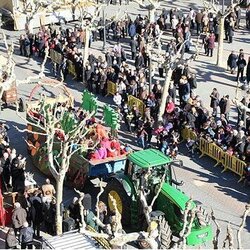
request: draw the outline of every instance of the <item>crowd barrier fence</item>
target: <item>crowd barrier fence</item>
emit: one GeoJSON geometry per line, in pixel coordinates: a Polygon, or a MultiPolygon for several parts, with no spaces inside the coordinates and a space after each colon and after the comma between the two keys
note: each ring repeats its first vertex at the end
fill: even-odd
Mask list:
{"type": "Polygon", "coordinates": [[[145,112],[145,105],[143,101],[131,95],[129,95],[128,98],[128,104],[129,108],[132,108],[134,104],[137,107],[141,115],[144,116],[145,112]]]}
{"type": "Polygon", "coordinates": [[[61,64],[63,59],[63,55],[56,51],[52,49],[50,51],[50,57],[53,62],[59,64],[61,64]]]}
{"type": "MultiPolygon", "coordinates": [[[[56,63],[60,65],[61,64],[63,59],[63,55],[62,54],[58,52],[53,49],[50,49],[50,57],[53,63],[56,63]]],[[[75,66],[74,64],[71,60],[67,60],[68,68],[68,73],[72,75],[75,79],[77,75],[76,72],[75,66]]]]}
{"type": "Polygon", "coordinates": [[[105,96],[112,95],[114,96],[116,94],[117,90],[117,85],[111,81],[108,81],[107,84],[107,95],[105,96]]]}
{"type": "Polygon", "coordinates": [[[69,74],[71,74],[75,79],[77,75],[76,73],[75,66],[72,61],[68,60],[67,62],[68,66],[68,70],[69,74]]]}
{"type": "MultiPolygon", "coordinates": [[[[224,171],[229,170],[235,173],[240,176],[240,178],[238,182],[242,181],[244,178],[244,170],[247,164],[243,161],[234,156],[232,156],[226,152],[220,147],[213,142],[210,142],[203,138],[199,138],[199,149],[201,153],[200,158],[206,155],[210,157],[216,161],[216,163],[214,166],[220,165],[224,168],[222,172],[226,172],[224,171]]],[[[181,131],[182,137],[185,140],[189,138],[194,139],[192,136],[196,136],[197,139],[196,133],[192,130],[186,127],[181,131]]]]}

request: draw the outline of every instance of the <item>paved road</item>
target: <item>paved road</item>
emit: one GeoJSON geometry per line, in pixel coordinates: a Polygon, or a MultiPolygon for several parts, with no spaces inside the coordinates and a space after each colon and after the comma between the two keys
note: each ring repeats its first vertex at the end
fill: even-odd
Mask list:
{"type": "MultiPolygon", "coordinates": [[[[178,180],[182,180],[186,183],[182,188],[186,193],[192,195],[193,199],[201,202],[202,206],[209,211],[212,207],[223,229],[221,234],[220,243],[225,236],[225,228],[228,221],[230,221],[234,230],[236,231],[240,223],[245,204],[249,201],[249,189],[244,188],[241,183],[237,183],[238,177],[229,172],[222,173],[220,167],[214,168],[212,160],[205,157],[199,159],[197,155],[194,160],[189,159],[184,146],[181,150],[180,158],[184,161],[185,168],[176,168],[176,173],[178,180]]],[[[191,66],[198,74],[198,86],[196,93],[200,95],[204,101],[205,106],[209,106],[209,94],[213,87],[217,87],[222,96],[224,94],[229,94],[232,99],[235,95],[235,89],[236,83],[233,76],[223,69],[218,69],[214,64],[216,60],[216,54],[211,58],[201,54],[197,61],[193,62],[191,66]]],[[[40,69],[40,63],[37,58],[29,60],[18,55],[18,49],[16,46],[15,62],[16,60],[16,74],[19,79],[23,79],[28,76],[37,74],[40,69]]],[[[249,32],[242,29],[235,34],[235,40],[233,44],[225,44],[223,58],[225,62],[229,53],[233,49],[237,51],[242,47],[246,54],[250,54],[249,32]]],[[[18,132],[12,127],[10,131],[10,137],[12,146],[19,152],[26,156],[26,149],[24,139],[25,135],[18,132]]],[[[25,124],[16,114],[14,109],[6,109],[0,115],[0,119],[5,121],[20,128],[24,128],[25,124]]],[[[170,8],[170,6],[176,6],[186,10],[187,6],[197,8],[203,3],[200,1],[169,1],[163,3],[163,7],[170,8]]],[[[81,100],[81,92],[83,89],[83,85],[69,78],[66,82],[75,97],[75,101],[79,104],[81,100]]],[[[249,216],[242,236],[243,240],[243,245],[246,249],[250,244],[250,220],[249,216]]],[[[139,12],[144,15],[146,12],[140,9],[136,3],[131,3],[130,5],[121,7],[122,11],[126,10],[133,16],[139,12]]],[[[20,85],[17,92],[22,96],[27,98],[33,86],[31,85],[20,85]]],[[[29,161],[28,168],[35,173],[35,177],[38,183],[42,184],[45,178],[29,161]]],[[[69,203],[75,194],[71,189],[65,187],[64,194],[65,203],[69,203]]],[[[16,44],[20,32],[6,31],[8,37],[8,41],[12,41],[16,44]]],[[[120,131],[120,138],[124,141],[134,144],[135,138],[120,131]]],[[[102,54],[101,50],[102,42],[95,42],[92,47],[92,52],[96,54],[102,54]]],[[[118,9],[115,5],[106,10],[109,15],[118,9]]],[[[111,97],[103,98],[98,97],[101,102],[105,102],[112,103],[111,97]]],[[[51,63],[46,63],[46,75],[50,75],[51,63]]],[[[0,51],[4,51],[3,43],[0,39],[0,51]]],[[[167,33],[165,39],[170,39],[167,33]]],[[[124,47],[129,50],[128,44],[124,47]]],[[[211,248],[211,245],[207,245],[206,248],[211,248]]],[[[231,116],[236,116],[233,112],[231,116]]]]}

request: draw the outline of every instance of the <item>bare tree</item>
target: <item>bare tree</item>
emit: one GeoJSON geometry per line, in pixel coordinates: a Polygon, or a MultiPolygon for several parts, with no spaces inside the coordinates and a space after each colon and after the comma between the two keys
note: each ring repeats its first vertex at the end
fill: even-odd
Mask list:
{"type": "Polygon", "coordinates": [[[216,217],[215,217],[213,209],[212,208],[211,217],[211,218],[214,222],[216,226],[216,234],[213,239],[213,241],[214,249],[218,249],[219,248],[218,245],[218,241],[221,230],[221,228],[218,222],[217,221],[216,217]]]}
{"type": "Polygon", "coordinates": [[[166,102],[167,102],[168,92],[173,73],[176,68],[180,65],[189,65],[192,61],[196,59],[199,53],[201,47],[200,46],[200,37],[198,37],[195,46],[195,53],[188,58],[184,60],[184,51],[183,51],[186,41],[185,41],[180,45],[178,50],[176,54],[170,54],[166,57],[164,65],[166,74],[164,83],[162,96],[158,116],[158,121],[162,121],[163,120],[163,116],[165,112],[166,102]]]}
{"type": "Polygon", "coordinates": [[[160,0],[148,0],[149,4],[145,4],[145,1],[141,0],[134,0],[135,2],[139,4],[140,7],[147,10],[148,11],[148,15],[150,22],[151,23],[155,22],[155,13],[158,7],[159,8],[160,6],[162,1],[160,0]]]}
{"type": "MultiPolygon", "coordinates": [[[[83,57],[83,66],[85,67],[88,59],[89,51],[89,42],[92,31],[95,31],[101,28],[105,28],[110,23],[105,24],[105,27],[103,26],[98,26],[97,23],[101,16],[101,11],[103,7],[104,9],[105,4],[97,4],[96,2],[87,0],[77,0],[73,2],[72,7],[74,9],[79,9],[80,15],[81,26],[82,28],[85,32],[85,41],[83,57]],[[88,10],[88,7],[94,7],[94,9],[93,13],[88,10]]],[[[111,17],[111,20],[116,20],[121,19],[123,18],[119,16],[121,12],[119,11],[121,10],[117,11],[113,17],[111,17]]],[[[126,12],[125,15],[127,15],[126,12]]]]}
{"type": "Polygon", "coordinates": [[[84,198],[85,193],[84,195],[84,193],[79,191],[79,190],[74,189],[76,193],[80,194],[79,195],[79,199],[78,201],[80,209],[81,222],[80,223],[80,227],[83,231],[86,227],[86,224],[84,220],[84,207],[82,202],[84,198]]]}
{"type": "Polygon", "coordinates": [[[101,180],[98,178],[95,179],[90,181],[94,184],[94,187],[99,188],[100,188],[100,190],[98,194],[97,193],[96,209],[97,215],[97,219],[101,218],[100,217],[99,204],[100,197],[103,192],[104,192],[104,188],[106,187],[107,183],[102,181],[102,178],[101,180]]]}
{"type": "Polygon", "coordinates": [[[24,132],[43,135],[46,136],[46,147],[48,158],[48,166],[51,173],[56,181],[56,201],[57,199],[56,208],[56,230],[58,235],[62,233],[62,213],[63,191],[63,186],[65,177],[68,170],[71,156],[81,149],[81,145],[78,144],[79,138],[84,138],[88,131],[85,127],[86,122],[94,113],[88,114],[86,118],[78,123],[77,124],[68,111],[67,105],[60,110],[61,114],[58,117],[58,107],[57,103],[51,104],[46,102],[46,96],[42,95],[35,110],[39,110],[40,119],[35,119],[31,116],[28,120],[20,115],[17,107],[17,113],[19,117],[29,124],[37,128],[40,132],[36,132],[25,129],[22,130],[16,127],[20,132],[24,132]],[[59,153],[54,150],[55,145],[58,145],[60,151],[59,153]]]}
{"type": "Polygon", "coordinates": [[[237,233],[238,249],[242,249],[242,245],[241,236],[242,231],[246,223],[246,219],[250,211],[250,204],[248,204],[245,206],[245,210],[243,214],[241,223],[237,233]]]}
{"type": "Polygon", "coordinates": [[[229,245],[229,247],[228,245],[229,249],[234,249],[233,242],[234,238],[233,235],[233,231],[231,227],[231,225],[229,222],[227,226],[227,231],[226,236],[223,242],[223,246],[222,247],[223,249],[227,247],[226,246],[227,240],[229,245]]]}
{"type": "Polygon", "coordinates": [[[222,67],[223,67],[223,59],[224,35],[225,32],[224,27],[224,22],[226,17],[234,11],[234,8],[238,6],[242,0],[238,0],[234,3],[233,4],[234,1],[232,0],[230,6],[229,4],[224,12],[222,12],[218,7],[218,5],[216,6],[213,1],[207,2],[208,1],[204,1],[204,6],[207,11],[210,11],[216,14],[218,19],[219,25],[219,33],[218,42],[217,61],[217,66],[222,67]]]}

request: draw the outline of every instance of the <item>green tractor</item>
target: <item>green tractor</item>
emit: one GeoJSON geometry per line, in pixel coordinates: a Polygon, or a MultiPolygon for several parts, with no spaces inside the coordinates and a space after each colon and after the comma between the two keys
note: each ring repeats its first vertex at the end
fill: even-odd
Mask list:
{"type": "MultiPolygon", "coordinates": [[[[189,198],[177,187],[184,184],[173,179],[173,164],[177,163],[159,151],[154,149],[147,149],[129,154],[126,163],[124,171],[117,172],[107,180],[108,184],[102,197],[102,200],[107,201],[109,210],[113,210],[112,202],[108,198],[110,193],[116,200],[118,209],[122,216],[122,222],[125,229],[136,231],[145,230],[147,225],[139,195],[139,189],[146,189],[147,197],[147,203],[150,204],[157,191],[162,180],[162,177],[165,173],[165,181],[162,186],[159,194],[153,207],[152,218],[157,218],[161,233],[160,238],[160,248],[171,248],[172,236],[178,236],[183,227],[183,222],[185,208],[189,198]]],[[[190,233],[187,237],[187,245],[199,245],[212,240],[212,231],[208,216],[202,208],[198,208],[196,204],[192,200],[191,208],[196,208],[196,213],[190,233]]],[[[178,164],[183,164],[180,160],[178,164]]]]}

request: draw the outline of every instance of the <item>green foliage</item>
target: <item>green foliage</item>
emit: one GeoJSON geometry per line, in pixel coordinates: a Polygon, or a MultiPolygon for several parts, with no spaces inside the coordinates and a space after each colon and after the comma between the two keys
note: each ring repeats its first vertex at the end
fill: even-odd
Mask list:
{"type": "Polygon", "coordinates": [[[89,111],[89,113],[93,112],[94,110],[94,115],[97,111],[98,106],[97,102],[97,99],[93,94],[86,90],[84,90],[83,93],[82,98],[82,102],[81,106],[84,110],[89,111]]]}
{"type": "Polygon", "coordinates": [[[73,116],[70,112],[65,112],[60,122],[61,127],[65,134],[67,134],[73,130],[76,126],[76,122],[74,117],[73,116]]]}
{"type": "Polygon", "coordinates": [[[105,121],[106,126],[108,126],[115,130],[119,128],[119,114],[112,108],[108,105],[105,105],[103,109],[104,119],[104,123],[105,121]]]}

